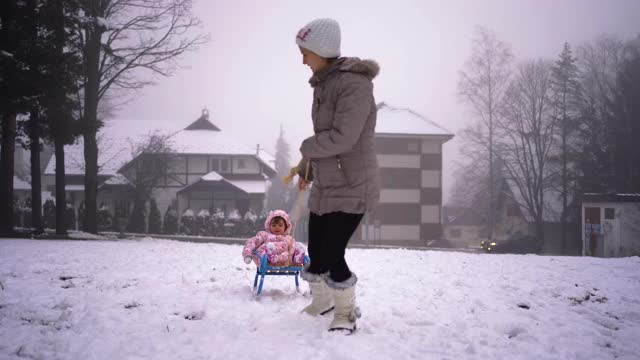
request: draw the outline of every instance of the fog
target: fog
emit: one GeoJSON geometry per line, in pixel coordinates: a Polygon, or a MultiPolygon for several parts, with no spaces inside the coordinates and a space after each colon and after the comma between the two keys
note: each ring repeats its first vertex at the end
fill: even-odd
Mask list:
{"type": "MultiPolygon", "coordinates": [[[[130,101],[117,109],[107,123],[116,133],[125,136],[157,129],[173,131],[183,128],[199,116],[203,108],[209,108],[212,122],[231,136],[250,146],[257,144],[273,153],[281,125],[290,145],[292,162],[299,159],[298,147],[302,139],[312,134],[310,111],[312,90],[308,83],[310,70],[304,65],[294,39],[299,28],[314,18],[331,16],[340,22],[342,30],[342,55],[373,59],[381,65],[381,72],[374,82],[376,101],[413,109],[455,133],[469,123],[469,113],[456,95],[458,75],[470,53],[474,26],[481,25],[495,31],[499,38],[511,45],[517,60],[536,58],[556,59],[565,41],[576,47],[606,32],[627,39],[640,33],[640,2],[633,0],[605,1],[448,1],[340,1],[326,0],[319,2],[277,1],[198,1],[193,11],[203,22],[202,31],[209,33],[212,39],[206,46],[185,55],[180,61],[182,67],[170,78],[156,77],[156,84],[130,95],[130,101]]],[[[454,164],[460,142],[459,137],[445,144],[443,189],[445,202],[450,194],[454,164]]]]}

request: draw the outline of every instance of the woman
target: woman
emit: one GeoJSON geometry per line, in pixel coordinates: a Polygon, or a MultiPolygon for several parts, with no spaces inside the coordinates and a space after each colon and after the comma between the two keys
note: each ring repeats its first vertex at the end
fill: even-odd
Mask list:
{"type": "Polygon", "coordinates": [[[300,277],[309,282],[313,301],[303,311],[313,316],[326,313],[335,305],[334,318],[328,330],[344,330],[349,333],[354,332],[359,311],[355,306],[355,286],[358,278],[350,270],[344,257],[347,244],[366,212],[378,201],[380,184],[378,164],[374,148],[374,136],[377,110],[373,94],[372,79],[378,74],[379,68],[374,61],[340,57],[340,29],[338,23],[331,19],[317,19],[308,24],[299,31],[296,40],[302,54],[303,64],[309,66],[313,73],[309,82],[314,90],[312,112],[314,135],[304,140],[300,148],[303,158],[299,166],[299,187],[302,191],[313,181],[308,204],[310,210],[308,251],[311,261],[300,277]],[[307,160],[311,167],[310,175],[305,178],[307,160]]]}

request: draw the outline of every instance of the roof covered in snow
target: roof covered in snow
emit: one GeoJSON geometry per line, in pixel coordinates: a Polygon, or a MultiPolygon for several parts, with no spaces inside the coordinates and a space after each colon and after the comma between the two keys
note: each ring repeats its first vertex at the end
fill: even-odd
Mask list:
{"type": "Polygon", "coordinates": [[[453,133],[434,122],[419,114],[409,109],[393,107],[384,103],[379,103],[378,108],[376,130],[376,134],[412,135],[425,136],[441,136],[447,140],[453,137],[453,133]]]}
{"type": "MultiPolygon", "coordinates": [[[[172,147],[177,153],[184,154],[238,155],[254,156],[275,174],[275,157],[262,149],[257,149],[238,142],[209,121],[208,112],[204,109],[202,115],[196,120],[183,129],[171,134],[168,141],[172,147]]],[[[132,141],[131,134],[122,137],[122,129],[116,129],[108,127],[100,129],[98,142],[99,150],[98,160],[99,170],[99,175],[116,175],[125,164],[133,159],[132,154],[132,141]]],[[[76,143],[65,146],[65,174],[70,175],[84,175],[84,156],[83,141],[80,136],[76,143]]],[[[55,154],[47,165],[44,175],[55,175],[55,154]]],[[[136,134],[138,139],[144,134],[136,134]]]]}
{"type": "MultiPolygon", "coordinates": [[[[116,129],[106,126],[99,130],[98,137],[98,175],[115,175],[121,166],[132,159],[132,153],[131,144],[128,138],[123,136],[116,129]]],[[[79,137],[74,144],[64,145],[65,161],[65,175],[84,175],[85,170],[84,157],[84,147],[82,137],[79,137]]],[[[44,175],[55,175],[55,169],[56,157],[53,153],[44,171],[44,175]]]]}

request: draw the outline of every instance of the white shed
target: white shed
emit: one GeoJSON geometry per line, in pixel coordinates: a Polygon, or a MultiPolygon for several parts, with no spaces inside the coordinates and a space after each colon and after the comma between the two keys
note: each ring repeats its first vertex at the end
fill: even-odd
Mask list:
{"type": "Polygon", "coordinates": [[[582,240],[583,246],[582,255],[587,255],[601,257],[619,257],[640,255],[640,194],[597,194],[589,193],[583,195],[582,208],[582,240]]]}

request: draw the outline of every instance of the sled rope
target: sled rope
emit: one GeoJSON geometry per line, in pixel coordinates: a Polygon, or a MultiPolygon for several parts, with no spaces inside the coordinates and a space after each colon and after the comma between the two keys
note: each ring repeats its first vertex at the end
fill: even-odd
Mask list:
{"type": "MultiPolygon", "coordinates": [[[[300,206],[302,198],[302,192],[305,191],[299,189],[295,204],[293,217],[294,221],[292,223],[291,235],[292,240],[289,244],[289,253],[292,257],[287,261],[291,264],[295,263],[294,262],[294,256],[293,239],[295,239],[295,232],[297,225],[298,217],[299,219],[300,206]]],[[[283,177],[283,182],[287,185],[291,183],[296,174],[298,174],[298,166],[292,168],[287,176],[283,177]]],[[[305,183],[308,179],[310,168],[310,159],[307,159],[304,179],[305,183]]]]}

